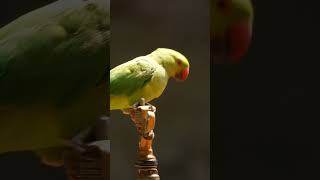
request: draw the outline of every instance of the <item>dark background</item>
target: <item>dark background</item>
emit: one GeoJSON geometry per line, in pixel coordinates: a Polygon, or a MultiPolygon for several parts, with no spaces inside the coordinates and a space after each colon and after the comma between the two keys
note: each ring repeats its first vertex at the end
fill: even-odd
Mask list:
{"type": "Polygon", "coordinates": [[[229,66],[217,65],[213,67],[211,84],[214,89],[212,111],[214,123],[213,130],[213,139],[212,143],[214,156],[213,163],[213,175],[215,180],[252,179],[256,180],[315,179],[319,179],[319,127],[317,121],[319,121],[319,90],[318,86],[320,74],[318,66],[319,42],[319,17],[316,1],[301,1],[297,0],[285,1],[257,1],[253,2],[255,9],[255,18],[252,43],[248,53],[244,58],[242,64],[229,66]]]}
{"type": "Polygon", "coordinates": [[[9,23],[14,20],[20,16],[38,8],[42,7],[52,2],[57,1],[55,0],[39,0],[23,1],[3,0],[1,2],[1,7],[0,5],[1,10],[0,23],[0,27],[1,27],[9,23]]]}
{"type": "MultiPolygon", "coordinates": [[[[154,146],[154,150],[159,162],[159,171],[161,179],[168,180],[209,180],[210,154],[209,144],[210,122],[210,60],[209,27],[209,0],[164,0],[160,1],[140,0],[131,1],[125,0],[113,0],[111,4],[111,68],[139,56],[146,55],[160,47],[171,48],[177,50],[186,56],[190,62],[190,76],[186,81],[181,83],[170,80],[166,89],[162,96],[151,103],[157,107],[154,146]]],[[[111,180],[128,180],[135,179],[135,171],[134,164],[137,159],[138,137],[136,130],[130,119],[119,111],[111,111],[111,180]]]]}

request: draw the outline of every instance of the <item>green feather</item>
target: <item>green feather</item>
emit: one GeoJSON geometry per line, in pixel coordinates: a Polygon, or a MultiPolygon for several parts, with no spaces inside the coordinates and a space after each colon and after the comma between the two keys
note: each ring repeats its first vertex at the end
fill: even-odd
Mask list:
{"type": "Polygon", "coordinates": [[[107,85],[97,86],[97,82],[105,72],[104,68],[109,60],[110,14],[107,0],[60,0],[24,15],[0,29],[0,142],[0,152],[5,152],[23,150],[34,150],[62,146],[65,139],[70,139],[82,130],[95,123],[96,118],[106,112],[106,99],[107,85]]]}
{"type": "Polygon", "coordinates": [[[129,96],[131,95],[138,90],[143,88],[151,79],[156,69],[153,62],[152,64],[149,60],[141,58],[139,58],[129,62],[121,65],[111,70],[110,83],[110,95],[125,96],[129,96]]]}

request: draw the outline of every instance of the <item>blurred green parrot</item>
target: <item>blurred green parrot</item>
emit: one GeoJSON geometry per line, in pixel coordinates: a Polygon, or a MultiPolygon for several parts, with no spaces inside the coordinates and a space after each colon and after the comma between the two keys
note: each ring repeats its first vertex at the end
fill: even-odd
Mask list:
{"type": "Polygon", "coordinates": [[[180,53],[174,50],[165,48],[159,48],[145,56],[141,56],[113,68],[110,72],[110,110],[122,110],[125,112],[142,98],[147,102],[159,97],[162,94],[166,87],[168,80],[172,77],[178,80],[182,81],[186,80],[189,74],[189,63],[186,57],[180,53]]]}
{"type": "Polygon", "coordinates": [[[62,149],[68,145],[69,140],[88,127],[93,125],[98,117],[108,112],[108,101],[107,97],[108,91],[107,84],[99,82],[105,75],[110,76],[108,67],[109,57],[110,19],[109,0],[60,0],[24,15],[0,29],[0,143],[0,153],[29,150],[33,151],[40,155],[43,161],[48,164],[60,166],[62,162],[62,149]]]}
{"type": "Polygon", "coordinates": [[[235,64],[240,63],[241,57],[246,53],[248,48],[250,44],[252,32],[252,28],[254,16],[254,12],[253,7],[250,0],[211,0],[211,39],[211,52],[214,64],[235,64]]]}

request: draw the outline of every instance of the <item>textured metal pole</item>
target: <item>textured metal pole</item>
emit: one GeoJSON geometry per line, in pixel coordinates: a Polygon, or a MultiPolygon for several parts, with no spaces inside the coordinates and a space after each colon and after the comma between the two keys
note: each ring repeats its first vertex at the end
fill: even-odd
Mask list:
{"type": "Polygon", "coordinates": [[[142,98],[141,102],[130,111],[131,118],[134,123],[136,127],[140,137],[139,144],[138,160],[135,165],[137,172],[136,176],[137,180],[160,180],[160,178],[157,167],[158,167],[158,162],[153,152],[152,145],[155,135],[153,130],[155,126],[155,116],[156,108],[149,104],[145,104],[145,102],[142,98]]]}
{"type": "Polygon", "coordinates": [[[145,162],[141,162],[139,165],[137,162],[135,166],[137,170],[136,178],[137,176],[137,180],[160,180],[160,177],[158,172],[157,167],[158,166],[157,161],[152,161],[151,163],[147,161],[145,162]]]}

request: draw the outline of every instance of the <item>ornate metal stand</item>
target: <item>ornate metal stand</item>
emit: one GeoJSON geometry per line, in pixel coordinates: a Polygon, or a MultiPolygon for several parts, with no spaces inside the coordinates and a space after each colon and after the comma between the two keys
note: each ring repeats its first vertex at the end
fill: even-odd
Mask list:
{"type": "Polygon", "coordinates": [[[129,110],[131,118],[135,125],[137,129],[139,136],[140,136],[139,145],[138,159],[135,165],[137,169],[137,175],[136,173],[137,180],[160,180],[157,168],[158,162],[153,152],[152,145],[155,135],[153,130],[155,126],[155,115],[156,109],[154,106],[145,103],[144,99],[141,99],[141,101],[131,109],[129,110]]]}

